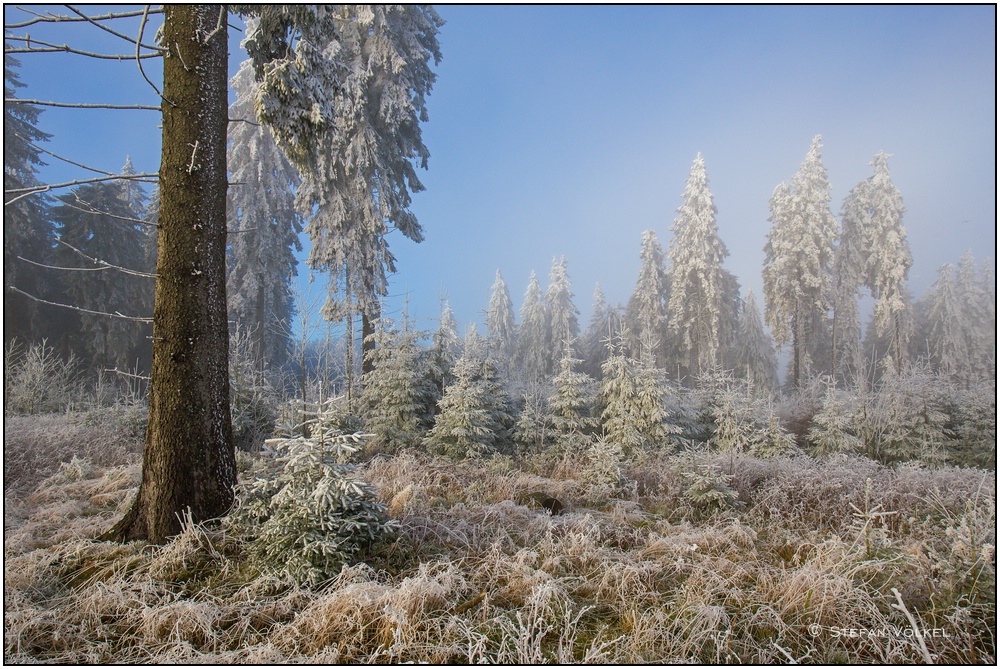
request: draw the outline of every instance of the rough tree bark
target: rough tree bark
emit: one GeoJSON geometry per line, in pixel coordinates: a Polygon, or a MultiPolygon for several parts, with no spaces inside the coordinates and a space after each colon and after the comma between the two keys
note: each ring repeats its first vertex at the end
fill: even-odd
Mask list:
{"type": "Polygon", "coordinates": [[[157,272],[154,309],[153,354],[150,409],[139,492],[132,508],[104,538],[124,540],[141,539],[160,544],[179,532],[184,513],[196,522],[225,514],[232,503],[236,472],[229,403],[228,342],[225,273],[227,167],[226,162],[228,30],[226,8],[219,5],[181,5],[165,7],[163,44],[169,49],[164,61],[163,113],[157,272]]]}

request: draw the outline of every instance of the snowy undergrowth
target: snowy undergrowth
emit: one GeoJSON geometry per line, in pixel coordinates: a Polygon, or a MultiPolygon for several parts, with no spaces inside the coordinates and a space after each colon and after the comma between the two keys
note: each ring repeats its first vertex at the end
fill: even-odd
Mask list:
{"type": "MultiPolygon", "coordinates": [[[[257,569],[246,557],[245,544],[223,529],[186,524],[181,535],[164,547],[91,541],[121,513],[139,480],[136,464],[108,468],[72,458],[9,514],[5,529],[5,662],[501,662],[815,662],[913,663],[927,660],[892,589],[924,632],[927,651],[935,662],[993,662],[995,658],[995,475],[981,470],[885,466],[857,456],[756,458],[745,454],[697,453],[693,462],[722,473],[742,506],[698,509],[686,496],[693,456],[636,457],[621,466],[629,485],[613,497],[595,502],[585,460],[546,471],[528,461],[500,457],[457,464],[412,450],[360,465],[354,475],[371,483],[401,529],[389,540],[364,550],[329,581],[310,589],[257,569]],[[537,491],[558,499],[565,507],[561,515],[517,501],[537,491]],[[847,636],[849,629],[876,630],[880,637],[847,636]]],[[[249,455],[240,455],[243,476],[256,465],[249,455]]]]}

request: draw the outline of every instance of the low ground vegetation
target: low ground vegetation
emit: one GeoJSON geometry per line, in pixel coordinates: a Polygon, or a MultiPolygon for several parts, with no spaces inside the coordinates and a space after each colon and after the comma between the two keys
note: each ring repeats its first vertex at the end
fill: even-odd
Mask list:
{"type": "MultiPolygon", "coordinates": [[[[691,441],[684,449],[650,450],[626,458],[606,445],[562,454],[512,453],[455,462],[414,448],[391,453],[362,448],[339,459],[352,477],[372,484],[367,511],[387,525],[322,579],[309,582],[266,568],[247,533],[231,522],[191,525],[165,547],[92,541],[126,509],[140,478],[134,433],[95,410],[7,421],[4,459],[23,464],[5,471],[5,662],[211,662],[389,662],[522,663],[553,662],[854,663],[994,663],[996,656],[995,474],[982,469],[882,463],[851,452],[816,458],[798,451],[766,458],[691,441]],[[560,501],[558,514],[532,501],[537,492],[560,501]]],[[[280,448],[239,454],[241,484],[251,486],[265,471],[286,472],[280,448]]]]}

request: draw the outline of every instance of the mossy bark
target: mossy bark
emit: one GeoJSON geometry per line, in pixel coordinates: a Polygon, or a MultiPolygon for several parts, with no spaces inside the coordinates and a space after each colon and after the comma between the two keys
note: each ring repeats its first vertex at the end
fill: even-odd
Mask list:
{"type": "Polygon", "coordinates": [[[229,402],[228,343],[225,274],[227,168],[226,164],[228,31],[226,8],[219,5],[178,5],[165,8],[163,46],[168,50],[164,60],[163,117],[156,291],[154,307],[153,354],[150,408],[139,493],[130,511],[104,538],[124,540],[142,539],[161,544],[180,531],[181,518],[187,514],[196,522],[225,514],[232,504],[236,473],[229,402]]]}

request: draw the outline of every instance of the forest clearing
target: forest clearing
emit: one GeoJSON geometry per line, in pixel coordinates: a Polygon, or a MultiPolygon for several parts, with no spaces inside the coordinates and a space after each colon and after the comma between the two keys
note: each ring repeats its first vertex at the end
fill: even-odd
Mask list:
{"type": "MultiPolygon", "coordinates": [[[[283,571],[291,554],[255,561],[251,537],[224,521],[183,525],[182,533],[164,545],[94,541],[128,508],[138,483],[144,406],[122,402],[84,411],[8,417],[5,423],[5,661],[72,663],[404,663],[670,663],[992,663],[995,657],[996,593],[996,480],[994,471],[912,462],[888,466],[855,454],[813,457],[797,449],[769,457],[700,446],[680,450],[654,447],[625,459],[575,449],[451,460],[409,448],[392,454],[364,448],[338,459],[358,462],[349,475],[371,483],[385,530],[374,543],[361,542],[349,565],[313,560],[324,570],[314,583],[283,571]],[[554,514],[537,503],[557,498],[564,508],[554,514]]],[[[277,453],[237,454],[240,483],[247,483],[274,464],[277,453]]]]}
{"type": "Polygon", "coordinates": [[[996,357],[995,6],[501,6],[184,4],[84,10],[4,6],[4,663],[869,664],[996,664],[996,357]],[[581,313],[568,259],[579,285],[593,286],[591,310],[581,313]],[[527,279],[517,312],[503,272],[527,279]],[[423,190],[433,142],[437,163],[423,190]]]}

